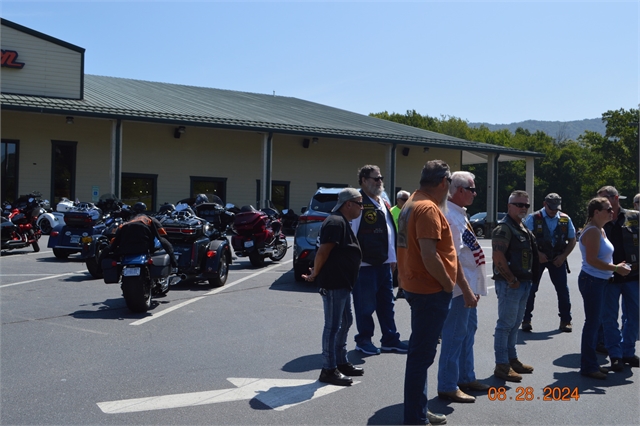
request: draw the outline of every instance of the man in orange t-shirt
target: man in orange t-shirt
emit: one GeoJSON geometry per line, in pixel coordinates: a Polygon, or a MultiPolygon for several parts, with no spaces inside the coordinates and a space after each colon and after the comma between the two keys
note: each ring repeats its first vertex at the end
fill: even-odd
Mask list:
{"type": "Polygon", "coordinates": [[[437,342],[448,312],[454,286],[458,283],[462,289],[466,307],[473,307],[477,306],[477,298],[470,289],[457,258],[450,227],[444,214],[451,180],[451,173],[448,165],[443,160],[433,160],[426,163],[421,174],[420,187],[409,199],[402,209],[398,221],[398,231],[397,254],[400,285],[405,293],[405,297],[411,308],[411,334],[406,364],[404,390],[404,424],[419,424],[434,423],[428,418],[435,416],[427,410],[427,371],[433,362],[436,354],[437,342]]]}

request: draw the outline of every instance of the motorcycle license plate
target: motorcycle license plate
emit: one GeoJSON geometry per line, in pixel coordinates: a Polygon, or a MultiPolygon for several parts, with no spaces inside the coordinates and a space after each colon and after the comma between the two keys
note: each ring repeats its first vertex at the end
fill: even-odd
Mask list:
{"type": "Polygon", "coordinates": [[[72,235],[70,239],[70,243],[72,244],[77,243],[80,241],[80,236],[76,235],[72,235]]]}
{"type": "Polygon", "coordinates": [[[244,243],[244,247],[247,248],[253,247],[254,245],[253,241],[245,241],[244,243]]]}
{"type": "Polygon", "coordinates": [[[140,268],[138,267],[133,267],[131,268],[127,268],[123,269],[123,276],[139,276],[140,274],[140,268]]]}

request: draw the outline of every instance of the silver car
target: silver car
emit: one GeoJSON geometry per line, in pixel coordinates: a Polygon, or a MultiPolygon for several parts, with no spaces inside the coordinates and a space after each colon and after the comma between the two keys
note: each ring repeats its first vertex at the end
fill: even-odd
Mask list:
{"type": "Polygon", "coordinates": [[[321,187],[316,192],[311,199],[309,205],[299,217],[294,237],[293,254],[293,264],[295,281],[304,281],[301,274],[307,274],[311,265],[313,265],[317,248],[318,235],[323,222],[329,215],[334,206],[336,205],[339,192],[344,188],[327,188],[321,187]]]}

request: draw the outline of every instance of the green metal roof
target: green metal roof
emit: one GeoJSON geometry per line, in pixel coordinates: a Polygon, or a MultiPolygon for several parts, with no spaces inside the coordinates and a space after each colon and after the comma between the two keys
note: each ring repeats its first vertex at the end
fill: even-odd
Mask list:
{"type": "Polygon", "coordinates": [[[84,75],[84,99],[78,100],[19,95],[2,93],[0,97],[2,109],[46,113],[121,119],[139,121],[172,123],[184,125],[291,134],[307,136],[328,137],[435,147],[504,154],[517,157],[541,157],[543,154],[465,140],[291,97],[278,96],[156,82],[91,75],[84,75]]]}

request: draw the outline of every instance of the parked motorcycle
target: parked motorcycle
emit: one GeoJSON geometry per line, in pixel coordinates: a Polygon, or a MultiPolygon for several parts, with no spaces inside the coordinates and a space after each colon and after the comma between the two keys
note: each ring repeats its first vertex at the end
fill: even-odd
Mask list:
{"type": "Polygon", "coordinates": [[[13,205],[6,202],[3,205],[3,211],[0,224],[1,250],[9,250],[23,248],[27,247],[31,245],[35,253],[40,251],[38,240],[41,238],[41,232],[36,223],[37,218],[42,210],[36,200],[40,193],[32,193],[25,196],[20,196],[13,205]]]}
{"type": "Polygon", "coordinates": [[[239,213],[236,214],[233,224],[233,228],[236,235],[232,236],[232,245],[237,256],[242,257],[247,256],[254,267],[260,267],[264,266],[265,258],[269,257],[272,261],[278,261],[285,257],[288,248],[287,244],[286,237],[282,232],[282,225],[278,211],[274,208],[265,208],[261,210],[256,210],[253,206],[249,205],[241,208],[239,213]]]}
{"type": "Polygon", "coordinates": [[[82,244],[81,258],[86,259],[85,263],[88,270],[92,277],[98,279],[103,278],[103,272],[99,261],[101,252],[110,244],[120,226],[134,215],[129,206],[120,202],[114,195],[113,202],[101,204],[106,209],[112,209],[104,215],[104,223],[105,227],[102,233],[93,235],[91,240],[82,244]]]}
{"type": "Polygon", "coordinates": [[[40,204],[46,211],[39,216],[37,220],[37,224],[44,235],[50,235],[51,231],[56,227],[65,225],[64,218],[64,213],[70,211],[74,206],[74,202],[64,197],[63,197],[56,207],[56,211],[54,211],[49,207],[44,207],[49,204],[49,200],[43,200],[44,205],[40,204]]]}
{"type": "Polygon", "coordinates": [[[219,287],[224,285],[228,279],[229,266],[232,261],[230,246],[226,234],[226,228],[233,219],[233,215],[225,210],[219,203],[204,203],[197,205],[192,208],[186,203],[178,203],[175,207],[171,205],[164,205],[160,207],[160,212],[156,217],[162,224],[167,233],[166,237],[172,245],[178,265],[177,272],[181,279],[193,279],[197,281],[208,281],[212,287],[219,287]]]}
{"type": "Polygon", "coordinates": [[[147,312],[151,307],[152,297],[163,297],[169,290],[169,286],[180,279],[174,276],[170,277],[171,271],[169,254],[162,250],[152,254],[147,252],[134,255],[124,255],[114,258],[106,258],[102,260],[101,267],[104,277],[104,283],[121,283],[122,293],[128,308],[133,312],[147,312]]]}
{"type": "Polygon", "coordinates": [[[285,234],[294,235],[298,223],[299,217],[292,209],[283,209],[281,218],[282,222],[282,229],[285,234]]]}
{"type": "Polygon", "coordinates": [[[81,253],[81,258],[86,255],[82,253],[83,245],[93,243],[93,236],[102,234],[106,227],[103,218],[103,212],[92,203],[84,202],[80,202],[69,211],[64,214],[64,219],[65,225],[59,225],[51,231],[47,247],[52,248],[55,257],[59,259],[66,259],[70,255],[76,253],[81,253]]]}

